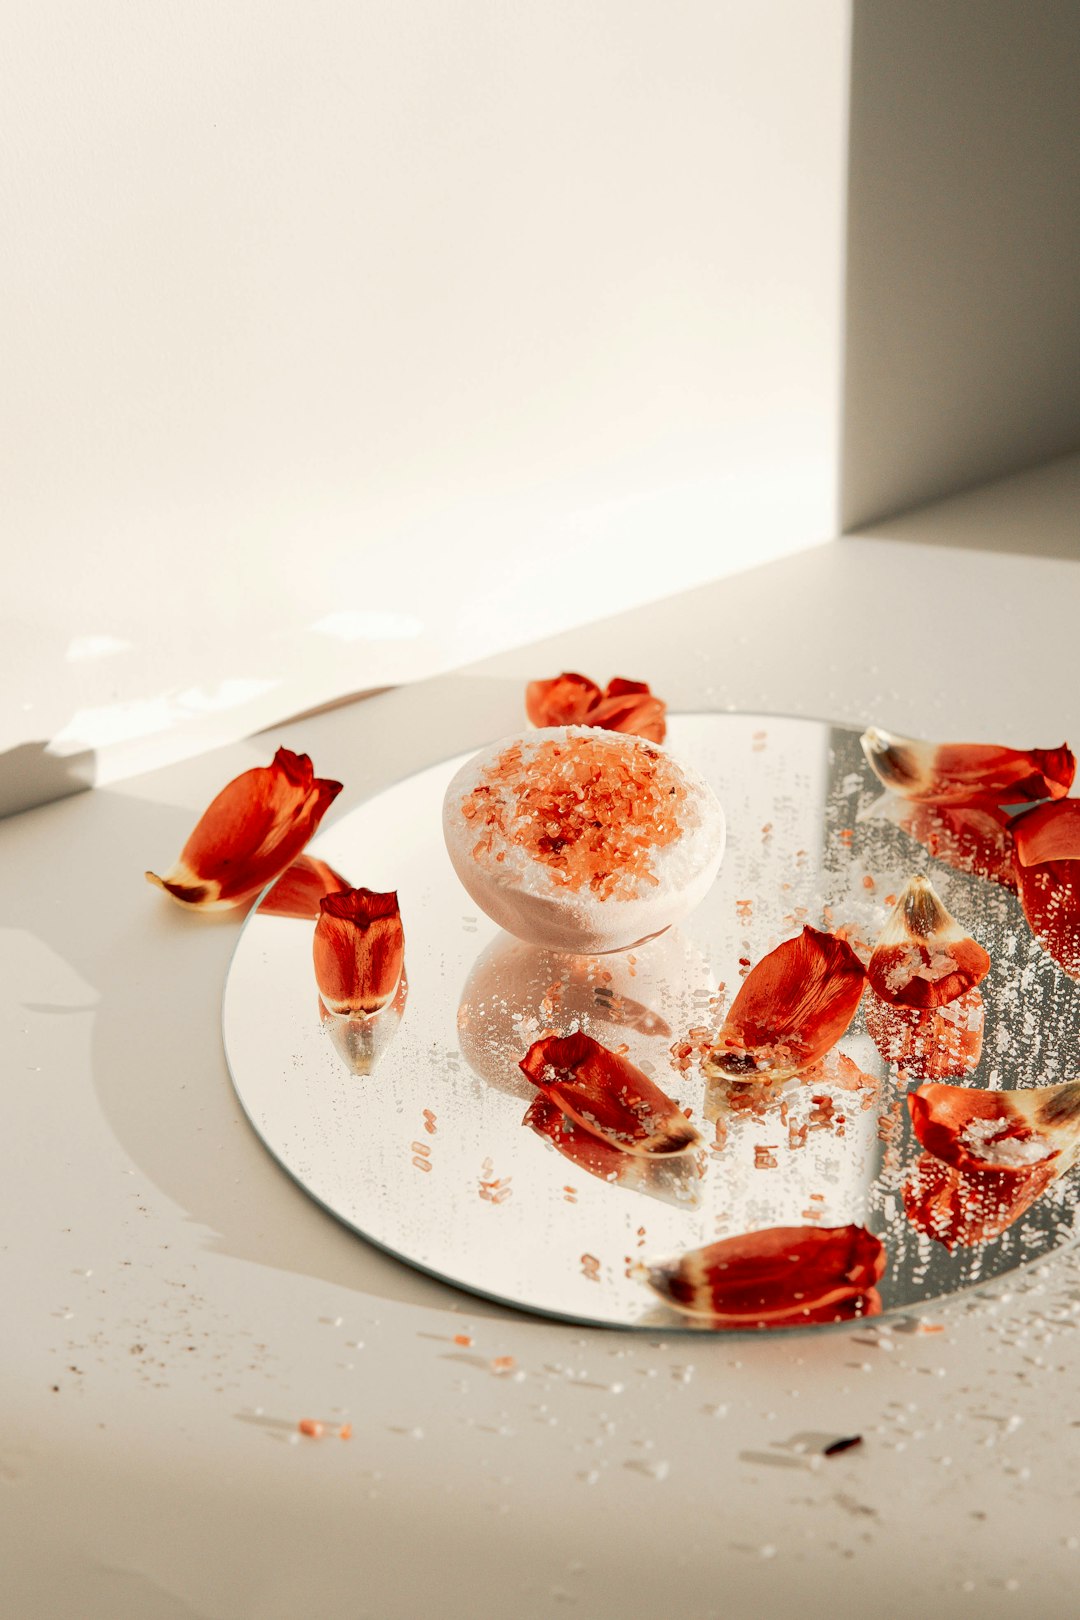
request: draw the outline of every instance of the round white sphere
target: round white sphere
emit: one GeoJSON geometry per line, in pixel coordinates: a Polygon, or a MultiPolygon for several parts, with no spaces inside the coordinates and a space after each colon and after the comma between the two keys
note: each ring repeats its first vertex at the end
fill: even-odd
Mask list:
{"type": "Polygon", "coordinates": [[[593,954],[632,948],[683,919],[701,902],[716,877],[725,845],[724,813],[709,784],[664,749],[639,737],[584,726],[537,729],[494,743],[477,754],[452,779],[443,804],[444,837],[454,868],[473,901],[498,925],[521,939],[559,951],[593,954]]]}

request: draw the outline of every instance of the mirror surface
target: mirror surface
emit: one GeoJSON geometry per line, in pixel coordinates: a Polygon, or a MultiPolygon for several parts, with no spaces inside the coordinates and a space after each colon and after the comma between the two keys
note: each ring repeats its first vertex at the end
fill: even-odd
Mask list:
{"type": "Polygon", "coordinates": [[[1026,1209],[1011,1209],[920,1154],[904,1098],[917,1083],[881,1059],[860,1012],[822,1072],[769,1087],[707,1083],[698,1064],[703,1033],[716,1029],[750,965],[807,924],[873,943],[909,877],[927,874],[952,914],[990,953],[983,1054],[967,1085],[1009,1090],[1074,1079],[1080,1029],[1080,990],[1036,944],[1011,891],[943,864],[904,831],[863,758],[855,730],[765,715],[673,715],[665,747],[708,779],[728,814],[728,845],[716,884],[681,927],[627,953],[587,958],[564,957],[514,940],[478,912],[455,877],[441,838],[441,799],[463,756],[437,764],[368,800],[310,846],[358,887],[398,891],[406,939],[407,994],[369,1024],[322,1018],[311,960],[313,921],[254,912],[244,926],[227,980],[223,1017],[226,1056],[242,1106],[270,1152],[313,1198],[361,1235],[441,1279],[513,1305],[578,1322],[651,1330],[710,1326],[673,1309],[647,1283],[648,1268],[700,1247],[768,1227],[866,1226],[885,1244],[886,1268],[868,1312],[907,1310],[1039,1258],[1074,1235],[1077,1173],[1055,1178],[1026,1209]],[[699,1151],[661,1164],[638,1159],[615,1181],[590,1172],[522,1122],[537,1092],[517,1065],[543,1032],[578,1028],[625,1054],[689,1114],[704,1136],[699,1151]]]}

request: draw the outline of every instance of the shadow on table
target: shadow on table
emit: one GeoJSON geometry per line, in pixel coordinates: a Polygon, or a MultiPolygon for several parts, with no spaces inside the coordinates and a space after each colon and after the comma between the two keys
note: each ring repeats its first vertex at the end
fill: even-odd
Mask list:
{"type": "Polygon", "coordinates": [[[35,741],[21,744],[0,754],[0,819],[84,791],[92,786],[95,778],[96,758],[93,749],[63,756],[51,753],[47,741],[35,741]]]}
{"type": "MultiPolygon", "coordinates": [[[[221,992],[244,915],[187,912],[143,881],[144,868],[167,869],[192,829],[191,810],[149,802],[127,791],[98,789],[75,802],[54,803],[4,826],[12,876],[5,899],[5,925],[39,938],[99,993],[93,1029],[93,1083],[101,1108],[122,1149],[158,1189],[208,1232],[206,1243],[214,1252],[307,1276],[392,1300],[446,1309],[468,1302],[469,1314],[498,1314],[501,1309],[416,1272],[355,1236],[319,1207],[273,1162],[243,1115],[226,1068],[221,1039],[221,992]],[[48,894],[68,896],[71,903],[42,905],[42,859],[49,860],[48,894]]],[[[347,776],[343,755],[355,746],[341,734],[339,716],[337,739],[312,720],[291,744],[308,745],[327,774],[347,776]]],[[[345,813],[364,796],[364,781],[342,794],[345,813]]],[[[421,735],[417,747],[429,750],[432,740],[421,735]]]]}

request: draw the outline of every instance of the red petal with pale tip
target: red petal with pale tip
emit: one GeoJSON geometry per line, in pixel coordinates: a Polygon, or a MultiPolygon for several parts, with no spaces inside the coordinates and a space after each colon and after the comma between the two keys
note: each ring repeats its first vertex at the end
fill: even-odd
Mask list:
{"type": "Polygon", "coordinates": [[[260,913],[302,919],[317,919],[320,912],[320,901],[327,896],[349,889],[348,881],[325,861],[302,854],[282,875],[260,904],[260,913]]]}
{"type": "Polygon", "coordinates": [[[1068,799],[1042,805],[1018,815],[1012,822],[1012,832],[1019,862],[1025,868],[1052,862],[1080,860],[1080,799],[1068,799]]]}
{"type": "Polygon", "coordinates": [[[890,1005],[871,992],[865,1006],[866,1029],[882,1057],[900,1068],[907,1076],[923,1081],[962,1078],[974,1071],[981,1059],[985,1018],[985,1008],[981,992],[975,988],[942,1008],[927,1011],[890,1005]]]}
{"type": "Polygon", "coordinates": [[[1033,933],[1044,949],[1071,978],[1080,980],[1080,860],[1048,861],[1040,866],[1017,866],[1018,891],[1024,914],[1033,933]]]}
{"type": "Polygon", "coordinates": [[[843,1308],[870,1294],[885,1271],[886,1255],[882,1241],[860,1225],[833,1228],[777,1227],[726,1239],[682,1255],[676,1262],[650,1267],[649,1282],[656,1292],[683,1313],[715,1320],[719,1325],[799,1325],[804,1322],[843,1319],[843,1308]]]}
{"type": "Polygon", "coordinates": [[[927,879],[917,876],[907,884],[880,936],[866,971],[872,988],[881,999],[895,1005],[927,1010],[940,1007],[966,994],[983,980],[991,965],[989,954],[958,926],[927,879]]]}
{"type": "Polygon", "coordinates": [[[322,899],[313,942],[315,974],[321,998],[330,1011],[339,1014],[372,1013],[387,1005],[397,990],[404,964],[404,937],[396,893],[375,893],[366,889],[351,889],[322,899]]]}
{"type": "Polygon", "coordinates": [[[1053,1172],[1058,1175],[1074,1161],[1080,1151],[1080,1081],[1006,1092],[931,1083],[923,1085],[907,1099],[916,1138],[929,1153],[964,1172],[989,1171],[1005,1176],[1027,1173],[1034,1165],[1057,1161],[1053,1172]]]}
{"type": "Polygon", "coordinates": [[[520,1064],[523,1073],[572,1121],[622,1152],[660,1156],[683,1154],[700,1144],[700,1136],[673,1101],[628,1060],[579,1031],[567,1036],[549,1035],[534,1043],[520,1064]]]}
{"type": "Polygon", "coordinates": [[[912,1227],[949,1249],[974,1246],[997,1236],[1022,1216],[1056,1176],[1052,1163],[1037,1164],[1027,1170],[1006,1176],[995,1170],[963,1172],[924,1151],[902,1189],[905,1214],[912,1227]]]}
{"type": "Polygon", "coordinates": [[[785,1079],[811,1066],[836,1044],[852,1021],[865,985],[865,970],[851,946],[837,936],[806,926],[799,937],[786,941],[758,962],[745,980],[703,1065],[709,1077],[748,1081],[785,1079]]]}
{"type": "Polygon", "coordinates": [[[235,778],[213,800],[184,846],[179,862],[162,878],[148,871],[147,878],[169,892],[179,903],[206,910],[233,908],[245,903],[293,863],[315,832],[326,810],[341,790],[342,783],[315,777],[310,759],[280,747],[270,767],[256,767],[235,778]]]}
{"type": "Polygon", "coordinates": [[[898,736],[870,727],[861,739],[864,752],[873,771],[887,788],[906,797],[942,805],[1014,804],[1032,800],[1063,798],[1075,776],[1076,760],[1067,746],[1052,750],[1017,750],[996,745],[936,743],[898,736]]]}
{"type": "Polygon", "coordinates": [[[529,720],[538,727],[584,725],[641,736],[656,743],[662,743],[666,733],[666,704],[651,693],[648,684],[614,678],[603,691],[587,677],[571,672],[566,672],[553,679],[529,683],[526,690],[526,709],[529,720]]]}

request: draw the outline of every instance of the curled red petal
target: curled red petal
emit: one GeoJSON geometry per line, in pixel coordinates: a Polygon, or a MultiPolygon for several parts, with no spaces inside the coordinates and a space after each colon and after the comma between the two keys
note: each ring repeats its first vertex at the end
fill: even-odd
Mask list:
{"type": "Polygon", "coordinates": [[[1080,860],[1050,861],[1037,866],[1017,866],[1018,893],[1027,922],[1040,944],[1070,977],[1080,980],[1080,860]]]}
{"type": "Polygon", "coordinates": [[[588,678],[574,672],[564,672],[556,678],[530,682],[526,689],[526,709],[529,720],[539,728],[589,723],[587,718],[589,711],[601,698],[601,688],[588,678]]]}
{"type": "Polygon", "coordinates": [[[666,735],[666,704],[652,693],[647,684],[616,678],[610,682],[602,697],[593,707],[586,723],[607,729],[640,736],[658,744],[663,743],[666,735]]]}
{"type": "Polygon", "coordinates": [[[926,1010],[897,1006],[883,1001],[871,991],[865,1005],[866,1029],[882,1057],[912,1078],[929,1081],[963,1077],[973,1072],[981,1060],[985,1019],[985,1008],[981,992],[976,988],[941,1008],[926,1010]]]}
{"type": "Polygon", "coordinates": [[[569,1119],[622,1152],[660,1156],[683,1154],[700,1144],[700,1136],[672,1099],[623,1056],[612,1052],[580,1030],[568,1036],[548,1035],[533,1044],[519,1066],[524,1073],[569,1119]]]}
{"type": "Polygon", "coordinates": [[[882,1241],[860,1225],[838,1227],[776,1227],[725,1239],[649,1269],[649,1282],[656,1292],[682,1312],[715,1320],[719,1325],[798,1325],[809,1320],[843,1319],[843,1309],[869,1294],[885,1271],[886,1255],[882,1241]]]}
{"type": "Polygon", "coordinates": [[[343,785],[336,781],[315,778],[310,758],[280,747],[270,767],[254,767],[234,779],[212,801],[185,844],[179,861],[163,878],[148,872],[146,877],[185,905],[206,909],[224,909],[242,905],[286,869],[299,855],[343,785]]]}
{"type": "Polygon", "coordinates": [[[300,855],[272,887],[260,904],[259,911],[271,915],[313,920],[319,916],[321,900],[328,895],[338,893],[349,888],[348,881],[325,861],[308,855],[300,855]]]}
{"type": "Polygon", "coordinates": [[[1067,799],[1044,804],[1018,815],[1011,824],[1018,859],[1022,867],[1031,867],[1050,862],[1080,860],[1080,799],[1067,799]]]}
{"type": "Polygon", "coordinates": [[[890,795],[879,813],[891,820],[926,849],[930,856],[959,871],[1015,889],[1016,885],[1014,870],[1015,852],[1009,814],[994,805],[948,807],[923,803],[890,795]]]}
{"type": "Polygon", "coordinates": [[[331,1012],[339,1014],[373,1013],[388,1004],[398,988],[404,964],[404,937],[396,892],[378,893],[363,888],[351,889],[322,899],[313,942],[315,973],[321,999],[331,1012]]]}
{"type": "Polygon", "coordinates": [[[997,1236],[1022,1216],[1055,1178],[1053,1164],[1045,1162],[1005,1177],[997,1170],[962,1171],[924,1151],[901,1189],[905,1214],[912,1227],[949,1249],[974,1246],[997,1236]]]}
{"type": "Polygon", "coordinates": [[[924,1084],[907,1098],[916,1139],[929,1153],[962,1171],[990,1171],[1007,1176],[1026,1173],[1032,1166],[1056,1160],[1055,1175],[1069,1167],[1080,1151],[1080,1082],[1003,1092],[934,1083],[924,1084]]]}
{"type": "Polygon", "coordinates": [[[936,743],[901,737],[872,726],[860,739],[869,765],[887,788],[909,798],[953,807],[985,803],[998,805],[1064,797],[1074,780],[1076,761],[1066,745],[1054,750],[1018,750],[991,744],[936,743]]]}
{"type": "Polygon", "coordinates": [[[529,683],[526,689],[527,718],[538,727],[585,725],[644,737],[656,743],[662,743],[666,732],[666,704],[650,692],[648,684],[615,677],[603,691],[587,677],[571,672],[565,672],[556,678],[529,683]]]}
{"type": "Polygon", "coordinates": [[[800,936],[783,943],[757,963],[745,980],[704,1062],[709,1077],[748,1081],[785,1079],[817,1062],[843,1036],[853,1018],[865,985],[865,970],[851,946],[840,937],[805,926],[800,936]]]}
{"type": "Polygon", "coordinates": [[[906,885],[878,940],[866,971],[871,985],[878,997],[895,1005],[927,1009],[940,1007],[959,998],[980,983],[992,965],[988,953],[959,926],[926,878],[915,877],[906,885]]]}

